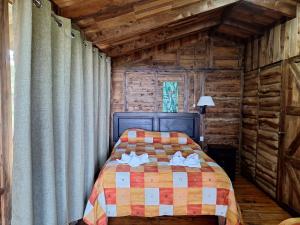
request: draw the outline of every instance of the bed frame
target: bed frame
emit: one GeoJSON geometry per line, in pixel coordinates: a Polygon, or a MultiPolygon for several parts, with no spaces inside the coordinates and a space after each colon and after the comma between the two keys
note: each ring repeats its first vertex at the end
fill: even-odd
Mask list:
{"type": "Polygon", "coordinates": [[[133,128],[138,128],[151,131],[176,131],[183,132],[189,135],[192,139],[198,143],[200,135],[199,132],[199,127],[200,117],[198,113],[159,113],[151,112],[147,113],[143,112],[118,112],[113,114],[113,142],[116,143],[121,135],[126,129],[133,128]]]}
{"type": "MultiPolygon", "coordinates": [[[[172,224],[181,225],[224,225],[225,223],[225,219],[220,217],[214,216],[171,216],[149,217],[142,217],[129,216],[125,217],[109,217],[108,220],[108,225],[142,225],[140,224],[147,225],[168,225],[172,224]]],[[[87,225],[82,220],[69,224],[72,225],[87,225]]]]}
{"type": "MultiPolygon", "coordinates": [[[[176,131],[183,132],[189,135],[195,142],[199,143],[199,139],[200,135],[199,130],[200,124],[200,115],[197,113],[171,113],[139,112],[116,112],[113,116],[113,143],[116,143],[119,139],[121,135],[126,129],[133,128],[138,128],[151,131],[176,131]]],[[[129,216],[123,217],[108,218],[108,225],[137,225],[141,224],[148,225],[167,225],[171,224],[190,225],[221,225],[225,224],[225,219],[217,216],[165,216],[149,218],[141,217],[134,217],[129,216]]]]}

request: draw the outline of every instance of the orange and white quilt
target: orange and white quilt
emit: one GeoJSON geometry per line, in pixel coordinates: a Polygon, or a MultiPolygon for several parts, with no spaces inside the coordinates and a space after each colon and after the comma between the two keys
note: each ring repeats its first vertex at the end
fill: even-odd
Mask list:
{"type": "Polygon", "coordinates": [[[98,178],[95,183],[84,213],[84,222],[89,225],[107,225],[107,217],[136,216],[146,217],[167,216],[200,215],[213,215],[226,217],[226,225],[236,225],[240,224],[240,220],[233,188],[229,178],[220,166],[219,166],[201,150],[200,146],[185,134],[176,132],[153,132],[136,129],[131,129],[124,132],[115,146],[111,155],[100,173],[98,178]],[[183,156],[185,157],[193,153],[199,154],[201,168],[195,168],[180,166],[169,166],[170,157],[177,151],[181,151],[183,156]],[[128,165],[120,164],[115,160],[121,158],[122,153],[129,153],[133,151],[138,155],[148,152],[150,162],[136,167],[131,167],[128,165]]]}

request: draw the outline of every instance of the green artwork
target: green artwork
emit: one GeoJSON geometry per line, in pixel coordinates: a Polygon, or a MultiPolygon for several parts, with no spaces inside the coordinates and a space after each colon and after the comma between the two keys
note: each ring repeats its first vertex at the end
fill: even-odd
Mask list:
{"type": "Polygon", "coordinates": [[[174,82],[168,81],[167,82],[163,82],[163,112],[178,112],[178,82],[174,82]]]}

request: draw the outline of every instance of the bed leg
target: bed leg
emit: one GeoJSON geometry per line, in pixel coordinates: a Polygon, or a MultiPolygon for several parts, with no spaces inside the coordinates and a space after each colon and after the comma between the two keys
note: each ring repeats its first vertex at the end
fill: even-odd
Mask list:
{"type": "Polygon", "coordinates": [[[218,225],[225,225],[226,223],[226,218],[224,217],[219,216],[218,219],[218,225]]]}

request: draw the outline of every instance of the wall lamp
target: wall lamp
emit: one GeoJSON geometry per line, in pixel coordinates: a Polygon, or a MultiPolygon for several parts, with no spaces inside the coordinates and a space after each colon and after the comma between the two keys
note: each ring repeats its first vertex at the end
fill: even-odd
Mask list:
{"type": "Polygon", "coordinates": [[[211,96],[201,96],[199,99],[198,104],[197,102],[197,106],[201,107],[200,108],[200,114],[205,114],[206,112],[206,107],[209,106],[215,106],[214,102],[211,96]]]}

